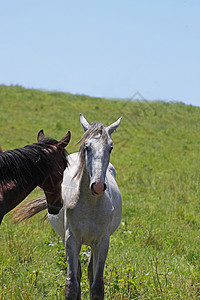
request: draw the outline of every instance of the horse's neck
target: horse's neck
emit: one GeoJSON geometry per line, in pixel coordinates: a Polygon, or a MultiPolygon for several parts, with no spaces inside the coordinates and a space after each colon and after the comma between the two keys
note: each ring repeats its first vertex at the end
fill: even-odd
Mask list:
{"type": "Polygon", "coordinates": [[[13,181],[14,182],[7,183],[7,184],[2,186],[2,189],[3,201],[5,201],[4,210],[5,208],[5,213],[9,212],[11,210],[15,207],[21,202],[34,190],[37,185],[33,182],[22,187],[18,183],[13,181]]]}

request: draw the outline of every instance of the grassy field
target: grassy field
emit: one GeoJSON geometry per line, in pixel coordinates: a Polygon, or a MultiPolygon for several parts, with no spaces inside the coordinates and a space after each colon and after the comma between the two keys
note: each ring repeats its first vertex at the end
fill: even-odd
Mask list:
{"type": "MultiPolygon", "coordinates": [[[[105,270],[105,299],[195,299],[200,298],[200,182],[200,108],[177,103],[108,100],[64,93],[29,90],[16,86],[12,87],[0,86],[0,144],[4,150],[20,147],[35,142],[38,131],[42,128],[47,136],[58,139],[62,138],[69,129],[72,133],[72,139],[68,147],[68,153],[78,151],[76,143],[83,134],[79,119],[80,111],[90,121],[100,121],[107,126],[123,115],[122,122],[116,133],[113,134],[114,148],[111,158],[117,172],[117,181],[121,191],[123,200],[123,210],[122,223],[111,239],[110,247],[105,270]]],[[[63,299],[66,274],[66,265],[64,249],[61,241],[48,223],[41,224],[44,211],[27,223],[13,224],[9,214],[5,217],[0,228],[0,299],[30,299],[63,299]]],[[[83,246],[81,256],[83,276],[82,281],[82,299],[88,299],[88,282],[86,270],[89,249],[83,246]]],[[[36,189],[27,199],[43,194],[40,189],[36,189]]]]}

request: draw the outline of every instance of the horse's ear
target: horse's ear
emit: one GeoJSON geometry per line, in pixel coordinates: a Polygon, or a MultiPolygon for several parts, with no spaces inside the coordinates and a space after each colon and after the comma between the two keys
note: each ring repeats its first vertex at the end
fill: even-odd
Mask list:
{"type": "Polygon", "coordinates": [[[43,130],[40,130],[37,137],[37,141],[39,142],[45,138],[45,136],[43,130]]]}
{"type": "Polygon", "coordinates": [[[116,130],[120,123],[122,119],[122,117],[120,117],[117,121],[111,124],[110,126],[106,127],[106,129],[109,135],[110,135],[116,130]]]}
{"type": "Polygon", "coordinates": [[[82,114],[80,114],[80,121],[82,126],[85,132],[86,131],[87,131],[90,125],[82,114]]]}
{"type": "Polygon", "coordinates": [[[69,130],[68,132],[65,136],[65,137],[60,140],[57,145],[58,146],[64,148],[68,145],[71,137],[71,134],[69,130]]]}
{"type": "Polygon", "coordinates": [[[0,145],[0,153],[3,153],[3,151],[0,145]]]}

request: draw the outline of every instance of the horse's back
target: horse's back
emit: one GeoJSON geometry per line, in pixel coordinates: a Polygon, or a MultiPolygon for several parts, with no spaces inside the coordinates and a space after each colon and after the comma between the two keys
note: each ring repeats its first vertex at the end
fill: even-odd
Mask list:
{"type": "Polygon", "coordinates": [[[108,168],[108,170],[115,179],[116,177],[116,171],[114,167],[111,163],[109,163],[108,168]]]}

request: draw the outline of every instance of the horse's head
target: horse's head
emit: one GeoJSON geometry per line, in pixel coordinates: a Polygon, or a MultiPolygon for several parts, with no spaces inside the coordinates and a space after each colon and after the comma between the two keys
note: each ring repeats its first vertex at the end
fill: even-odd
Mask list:
{"type": "Polygon", "coordinates": [[[48,211],[55,214],[62,207],[61,187],[63,176],[64,171],[67,166],[68,162],[67,160],[65,147],[67,146],[70,140],[71,134],[69,131],[60,141],[58,141],[51,139],[46,139],[42,129],[38,134],[38,139],[37,137],[38,143],[45,145],[43,150],[49,158],[49,162],[47,170],[44,170],[43,172],[44,176],[45,174],[43,182],[39,185],[44,191],[47,199],[48,205],[48,211]]]}
{"type": "Polygon", "coordinates": [[[90,179],[90,188],[93,194],[102,195],[106,189],[106,185],[105,180],[107,168],[110,160],[110,155],[113,148],[113,143],[111,138],[111,134],[116,130],[120,123],[122,118],[120,118],[115,122],[109,126],[105,127],[100,123],[93,123],[90,125],[82,114],[80,116],[80,121],[85,131],[85,133],[82,139],[82,152],[84,155],[85,165],[89,173],[90,179]]]}

